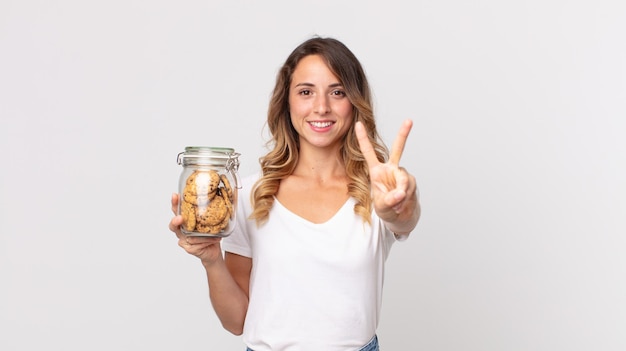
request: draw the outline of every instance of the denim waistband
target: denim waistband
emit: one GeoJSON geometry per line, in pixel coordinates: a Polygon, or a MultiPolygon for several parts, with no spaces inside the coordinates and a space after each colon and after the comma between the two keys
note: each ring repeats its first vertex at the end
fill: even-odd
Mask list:
{"type": "Polygon", "coordinates": [[[369,343],[360,349],[358,350],[361,351],[379,351],[379,348],[377,336],[375,335],[370,341],[369,343]]]}

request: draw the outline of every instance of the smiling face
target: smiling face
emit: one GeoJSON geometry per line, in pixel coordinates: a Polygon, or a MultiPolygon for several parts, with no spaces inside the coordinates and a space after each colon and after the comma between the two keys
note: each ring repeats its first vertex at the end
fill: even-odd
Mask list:
{"type": "Polygon", "coordinates": [[[342,139],[352,124],[353,120],[353,108],[338,77],[332,72],[321,56],[317,55],[309,55],[300,60],[295,69],[292,76],[289,91],[289,107],[292,125],[300,137],[300,148],[311,146],[322,148],[338,148],[342,139]]]}

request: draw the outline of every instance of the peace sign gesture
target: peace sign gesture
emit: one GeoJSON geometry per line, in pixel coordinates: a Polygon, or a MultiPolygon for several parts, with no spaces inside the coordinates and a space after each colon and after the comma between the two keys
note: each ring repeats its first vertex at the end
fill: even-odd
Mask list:
{"type": "Polygon", "coordinates": [[[412,126],[412,120],[405,120],[392,146],[388,162],[384,163],[379,162],[362,122],[356,122],[355,130],[359,146],[369,168],[372,197],[375,211],[378,215],[387,225],[390,230],[397,234],[407,234],[415,227],[420,215],[420,208],[417,196],[417,189],[415,177],[410,174],[403,168],[398,165],[403,152],[405,144],[412,126]]]}

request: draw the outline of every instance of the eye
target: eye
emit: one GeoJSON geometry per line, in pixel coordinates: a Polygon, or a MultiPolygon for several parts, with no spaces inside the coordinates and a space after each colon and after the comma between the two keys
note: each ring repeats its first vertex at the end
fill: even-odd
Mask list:
{"type": "Polygon", "coordinates": [[[339,97],[345,97],[346,95],[345,91],[341,90],[335,90],[331,92],[331,95],[339,97]]]}
{"type": "Polygon", "coordinates": [[[307,96],[311,95],[311,90],[305,89],[298,91],[299,96],[300,95],[307,96]]]}

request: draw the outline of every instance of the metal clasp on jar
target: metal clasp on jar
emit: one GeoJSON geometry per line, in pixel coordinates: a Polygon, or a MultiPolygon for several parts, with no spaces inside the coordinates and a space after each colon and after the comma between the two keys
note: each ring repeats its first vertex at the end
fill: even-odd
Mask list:
{"type": "Polygon", "coordinates": [[[226,163],[225,169],[232,175],[235,181],[235,186],[238,190],[242,188],[241,183],[238,172],[238,170],[240,163],[238,159],[240,155],[239,153],[229,153],[228,155],[229,157],[226,163]]]}

